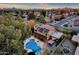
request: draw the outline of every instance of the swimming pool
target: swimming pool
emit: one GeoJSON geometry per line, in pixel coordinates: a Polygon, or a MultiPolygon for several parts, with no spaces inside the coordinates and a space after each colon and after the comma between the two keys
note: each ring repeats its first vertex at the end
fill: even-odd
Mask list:
{"type": "Polygon", "coordinates": [[[41,48],[37,43],[36,41],[35,43],[35,40],[31,38],[30,37],[29,42],[27,38],[25,43],[24,44],[24,45],[26,49],[31,49],[33,53],[34,52],[36,53],[34,54],[39,54],[41,50],[41,48]],[[28,42],[27,43],[27,41],[28,41],[28,42]]]}

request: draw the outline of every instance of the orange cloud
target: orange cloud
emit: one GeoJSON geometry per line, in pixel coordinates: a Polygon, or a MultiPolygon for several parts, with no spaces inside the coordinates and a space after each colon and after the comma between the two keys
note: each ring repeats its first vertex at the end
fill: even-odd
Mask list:
{"type": "Polygon", "coordinates": [[[6,8],[11,7],[9,5],[2,3],[4,4],[0,3],[0,8],[6,8]]]}
{"type": "Polygon", "coordinates": [[[48,7],[48,4],[46,3],[42,3],[40,4],[42,7],[46,7],[44,8],[48,7]]]}

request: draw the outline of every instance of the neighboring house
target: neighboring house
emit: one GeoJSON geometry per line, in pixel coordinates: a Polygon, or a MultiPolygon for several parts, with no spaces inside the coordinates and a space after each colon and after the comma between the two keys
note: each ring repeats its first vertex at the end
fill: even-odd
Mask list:
{"type": "Polygon", "coordinates": [[[72,41],[79,43],[79,34],[75,35],[72,37],[72,41]]]}
{"type": "Polygon", "coordinates": [[[28,15],[22,15],[24,16],[24,20],[27,21],[28,19],[28,15]]]}
{"type": "Polygon", "coordinates": [[[46,16],[45,19],[46,22],[49,23],[50,23],[50,21],[49,17],[46,16]]]}
{"type": "Polygon", "coordinates": [[[75,55],[79,55],[79,46],[76,48],[75,55]]]}
{"type": "Polygon", "coordinates": [[[76,19],[74,22],[74,26],[75,26],[79,27],[79,19],[76,19]]]}
{"type": "Polygon", "coordinates": [[[78,34],[73,36],[72,38],[72,42],[73,41],[78,43],[78,45],[75,51],[75,55],[79,55],[79,32],[78,34]]]}
{"type": "Polygon", "coordinates": [[[58,39],[60,39],[63,34],[62,32],[54,32],[53,31],[52,36],[58,39]]]}

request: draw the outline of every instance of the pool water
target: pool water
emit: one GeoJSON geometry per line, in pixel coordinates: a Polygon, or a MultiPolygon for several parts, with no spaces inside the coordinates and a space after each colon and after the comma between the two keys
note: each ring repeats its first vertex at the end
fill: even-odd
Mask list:
{"type": "Polygon", "coordinates": [[[41,50],[41,47],[36,43],[34,39],[31,39],[30,41],[26,43],[26,48],[30,49],[37,54],[39,54],[41,50]]]}

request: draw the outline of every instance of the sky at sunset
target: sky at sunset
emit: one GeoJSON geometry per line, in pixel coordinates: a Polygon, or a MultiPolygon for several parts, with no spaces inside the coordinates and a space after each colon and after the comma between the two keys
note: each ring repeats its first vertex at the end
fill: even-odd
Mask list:
{"type": "Polygon", "coordinates": [[[46,9],[57,8],[62,8],[66,7],[77,8],[79,7],[79,4],[77,3],[8,3],[10,4],[6,3],[8,4],[2,4],[1,2],[0,7],[1,8],[12,8],[12,7],[25,9],[34,8],[42,8],[46,9]]]}

